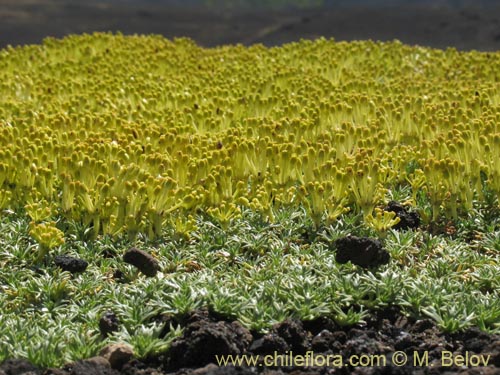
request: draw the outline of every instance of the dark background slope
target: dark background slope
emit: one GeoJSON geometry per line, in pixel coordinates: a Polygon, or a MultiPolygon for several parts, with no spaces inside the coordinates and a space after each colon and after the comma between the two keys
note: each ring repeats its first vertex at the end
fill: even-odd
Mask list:
{"type": "Polygon", "coordinates": [[[210,46],[232,43],[276,45],[305,38],[333,37],[337,40],[353,40],[360,39],[389,40],[398,39],[406,43],[442,48],[451,46],[464,50],[475,49],[489,51],[500,50],[500,1],[488,0],[477,1],[447,0],[422,1],[410,0],[403,1],[391,0],[380,1],[372,0],[312,0],[321,6],[307,7],[284,1],[281,6],[270,6],[268,1],[261,0],[256,2],[241,0],[235,2],[220,0],[218,6],[208,6],[211,0],[104,0],[0,0],[0,46],[39,43],[46,36],[61,37],[68,34],[98,31],[120,31],[126,34],[141,33],[157,33],[167,37],[182,36],[191,37],[201,45],[210,46]]]}

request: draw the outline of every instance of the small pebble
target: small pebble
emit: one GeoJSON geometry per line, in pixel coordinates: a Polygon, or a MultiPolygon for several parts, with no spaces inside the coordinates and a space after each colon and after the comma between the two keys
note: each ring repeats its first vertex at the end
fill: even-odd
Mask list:
{"type": "Polygon", "coordinates": [[[117,317],[114,312],[110,311],[108,311],[100,318],[99,322],[99,326],[100,332],[102,336],[106,337],[113,332],[115,332],[119,330],[119,321],[117,317]]]}
{"type": "Polygon", "coordinates": [[[159,267],[158,263],[155,258],[146,252],[133,247],[126,252],[123,257],[124,262],[132,265],[139,269],[143,274],[149,277],[154,277],[158,271],[159,267]]]}
{"type": "Polygon", "coordinates": [[[84,272],[89,264],[85,260],[69,256],[63,255],[59,255],[54,258],[55,265],[59,267],[65,271],[70,271],[68,272],[75,273],[84,272]]]}
{"type": "Polygon", "coordinates": [[[133,349],[129,346],[125,344],[110,344],[102,349],[99,355],[109,361],[111,368],[116,369],[121,369],[125,363],[126,363],[132,358],[134,354],[133,349]]]}

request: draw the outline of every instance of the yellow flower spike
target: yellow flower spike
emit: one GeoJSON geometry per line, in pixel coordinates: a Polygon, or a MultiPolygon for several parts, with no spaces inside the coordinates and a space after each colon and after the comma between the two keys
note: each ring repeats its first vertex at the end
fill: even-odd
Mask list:
{"type": "Polygon", "coordinates": [[[330,225],[334,223],[341,215],[350,211],[350,207],[346,207],[347,199],[345,198],[335,203],[330,203],[327,208],[326,225],[330,225]]]}
{"type": "Polygon", "coordinates": [[[184,197],[181,207],[185,209],[186,210],[190,210],[197,206],[196,205],[199,201],[199,197],[192,193],[184,197]]]}
{"type": "MultiPolygon", "coordinates": [[[[4,182],[7,178],[8,171],[9,169],[9,165],[5,163],[0,163],[0,187],[2,186],[4,182]]],[[[2,154],[4,153],[0,153],[0,158],[4,159],[3,158],[6,156],[2,154]]]]}
{"type": "Polygon", "coordinates": [[[2,210],[8,208],[11,202],[12,197],[12,193],[10,190],[0,189],[0,210],[2,210]]]}
{"type": "Polygon", "coordinates": [[[386,232],[395,225],[400,222],[400,218],[396,216],[396,213],[391,211],[386,211],[379,208],[374,208],[375,216],[371,213],[365,217],[365,223],[376,231],[382,236],[385,237],[386,232]]]}
{"type": "Polygon", "coordinates": [[[170,218],[170,222],[173,227],[175,232],[175,236],[182,239],[187,240],[190,238],[191,233],[197,229],[196,221],[192,215],[186,215],[180,214],[175,216],[175,218],[170,218]]]}
{"type": "Polygon", "coordinates": [[[241,209],[234,204],[230,203],[222,202],[218,207],[214,208],[209,208],[207,211],[208,214],[218,221],[221,226],[222,230],[227,230],[234,219],[241,217],[241,209]]]}
{"type": "Polygon", "coordinates": [[[425,173],[421,169],[417,169],[410,175],[405,179],[409,182],[412,189],[412,197],[413,201],[417,201],[417,195],[421,188],[427,184],[425,173]]]}
{"type": "Polygon", "coordinates": [[[55,222],[51,222],[36,224],[33,220],[30,224],[30,229],[29,233],[32,238],[39,244],[38,253],[36,260],[37,263],[41,262],[50,250],[64,243],[64,233],[55,227],[55,222]]]}
{"type": "Polygon", "coordinates": [[[49,219],[53,215],[51,208],[46,200],[41,201],[30,204],[25,205],[26,212],[29,216],[33,222],[41,222],[49,219]]]}
{"type": "Polygon", "coordinates": [[[248,198],[240,196],[240,197],[237,198],[236,203],[237,204],[241,206],[250,208],[251,204],[248,198]]]}

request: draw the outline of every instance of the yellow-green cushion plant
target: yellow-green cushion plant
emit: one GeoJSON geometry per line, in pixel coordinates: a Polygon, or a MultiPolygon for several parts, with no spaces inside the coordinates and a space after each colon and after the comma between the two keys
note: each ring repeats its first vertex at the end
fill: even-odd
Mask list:
{"type": "Polygon", "coordinates": [[[49,38],[41,44],[0,50],[0,208],[24,208],[36,223],[31,234],[47,248],[61,242],[54,226],[45,223],[61,218],[75,220],[93,228],[94,236],[126,234],[132,239],[139,233],[158,237],[165,225],[173,225],[182,237],[195,227],[193,215],[203,210],[226,229],[246,206],[272,222],[275,208],[304,206],[316,225],[333,222],[347,210],[361,211],[367,221],[382,231],[391,225],[388,217],[372,213],[387,200],[387,194],[399,185],[410,185],[414,202],[422,190],[428,195],[434,220],[443,215],[452,219],[471,208],[473,200],[483,200],[481,173],[495,193],[500,195],[499,171],[500,135],[500,53],[458,52],[453,49],[437,50],[393,42],[338,42],[321,38],[268,49],[262,45],[203,48],[188,39],[169,40],[159,36],[128,36],[98,33],[90,35],[71,36],[61,40],[49,38]],[[50,231],[43,239],[41,229],[50,231]]]}

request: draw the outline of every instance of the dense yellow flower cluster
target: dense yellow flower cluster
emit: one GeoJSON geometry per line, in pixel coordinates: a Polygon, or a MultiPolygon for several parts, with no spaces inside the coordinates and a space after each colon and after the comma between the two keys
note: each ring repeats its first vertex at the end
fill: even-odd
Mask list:
{"type": "Polygon", "coordinates": [[[323,39],[293,43],[274,48],[241,45],[204,49],[187,39],[168,40],[159,36],[131,36],[98,34],[68,37],[62,40],[46,39],[43,44],[0,50],[0,208],[24,208],[38,225],[60,215],[93,226],[95,234],[144,233],[157,236],[168,221],[183,231],[193,230],[195,212],[201,210],[214,217],[226,228],[248,206],[272,221],[274,209],[281,206],[304,206],[318,225],[323,220],[332,221],[350,208],[360,209],[369,220],[391,220],[373,209],[383,201],[388,189],[399,184],[409,184],[414,192],[426,191],[433,205],[435,217],[441,212],[454,217],[460,209],[470,209],[473,199],[481,199],[481,172],[487,177],[490,187],[500,195],[500,53],[457,52],[407,46],[400,43],[344,42],[323,39]]]}

